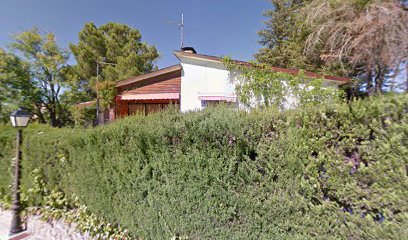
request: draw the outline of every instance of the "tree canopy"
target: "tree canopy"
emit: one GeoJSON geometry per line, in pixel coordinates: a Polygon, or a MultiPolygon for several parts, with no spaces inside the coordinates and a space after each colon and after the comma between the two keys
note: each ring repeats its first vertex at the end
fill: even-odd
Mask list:
{"type": "Polygon", "coordinates": [[[392,75],[397,74],[401,65],[408,61],[408,11],[404,8],[400,1],[394,0],[384,0],[380,1],[376,0],[360,0],[334,1],[330,3],[326,1],[316,0],[304,9],[308,24],[312,30],[306,41],[306,55],[318,56],[328,64],[335,62],[341,63],[342,66],[350,67],[354,71],[354,75],[362,77],[364,80],[365,88],[369,94],[382,92],[384,88],[391,84],[395,84],[395,82],[386,83],[386,77],[393,79],[392,75]]]}
{"type": "Polygon", "coordinates": [[[56,128],[64,125],[70,121],[67,106],[70,102],[66,97],[74,78],[72,69],[67,63],[69,56],[69,52],[57,45],[54,34],[50,33],[43,33],[39,30],[35,28],[12,36],[13,41],[10,45],[11,52],[0,50],[1,78],[1,87],[5,91],[1,91],[2,106],[7,108],[18,105],[26,107],[34,113],[40,123],[48,123],[56,128]]]}
{"type": "Polygon", "coordinates": [[[6,52],[5,50],[0,48],[0,116],[0,122],[8,121],[9,116],[8,115],[12,110],[16,109],[18,105],[26,106],[32,101],[31,93],[34,87],[30,81],[30,74],[28,70],[28,66],[22,62],[22,60],[14,54],[6,52]]]}
{"type": "Polygon", "coordinates": [[[281,67],[296,68],[326,73],[346,75],[360,79],[356,89],[363,90],[369,94],[380,93],[388,89],[395,90],[397,86],[395,79],[403,67],[407,67],[408,57],[408,11],[403,1],[393,0],[336,0],[332,1],[316,0],[271,0],[274,8],[264,14],[268,17],[265,29],[259,32],[260,42],[263,46],[256,55],[257,61],[281,67]]]}
{"type": "Polygon", "coordinates": [[[319,66],[318,62],[307,59],[303,54],[304,48],[303,44],[307,36],[307,31],[305,23],[302,20],[299,10],[308,1],[304,0],[270,0],[273,5],[273,10],[265,11],[264,16],[268,18],[265,22],[265,29],[258,32],[260,39],[259,43],[263,46],[255,56],[259,62],[268,64],[279,67],[299,68],[307,70],[317,70],[319,66]]]}
{"type": "Polygon", "coordinates": [[[114,95],[113,86],[116,81],[149,72],[157,68],[154,63],[158,56],[156,48],[141,41],[141,35],[139,31],[126,25],[117,23],[110,23],[97,27],[92,23],[87,23],[79,33],[79,43],[70,45],[70,50],[58,46],[54,33],[45,33],[36,28],[16,34],[12,37],[12,41],[7,49],[0,49],[0,121],[7,122],[11,111],[20,106],[26,108],[35,114],[37,121],[41,123],[48,123],[52,126],[59,127],[69,124],[73,122],[72,111],[75,104],[82,101],[94,99],[97,89],[105,101],[105,105],[109,105],[114,95]],[[76,64],[68,64],[71,50],[75,58],[76,64]],[[99,65],[99,85],[96,82],[97,61],[99,65]]]}
{"type": "Polygon", "coordinates": [[[77,71],[80,77],[87,80],[90,85],[94,90],[98,89],[106,99],[105,104],[108,105],[112,97],[112,89],[113,83],[117,81],[149,72],[157,68],[154,63],[159,55],[155,47],[141,41],[141,34],[138,30],[123,24],[115,23],[108,23],[98,27],[93,23],[87,23],[79,33],[79,40],[78,44],[71,44],[70,47],[77,62],[77,71]],[[99,62],[99,80],[98,84],[96,83],[97,69],[97,62],[99,62]]]}

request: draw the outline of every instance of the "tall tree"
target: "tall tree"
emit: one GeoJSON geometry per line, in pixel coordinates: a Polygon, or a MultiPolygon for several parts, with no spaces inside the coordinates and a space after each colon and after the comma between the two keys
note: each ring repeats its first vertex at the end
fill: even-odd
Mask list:
{"type": "Polygon", "coordinates": [[[408,11],[404,7],[401,1],[395,0],[341,0],[332,1],[314,0],[302,10],[304,13],[306,21],[311,29],[311,32],[306,41],[306,55],[315,57],[319,56],[326,64],[336,63],[340,63],[353,69],[355,76],[362,77],[366,89],[369,94],[382,92],[387,87],[387,79],[393,79],[392,75],[398,74],[402,65],[408,61],[408,11]]]}
{"type": "Polygon", "coordinates": [[[77,62],[77,70],[80,77],[89,83],[92,89],[100,91],[105,94],[105,105],[110,104],[112,93],[113,82],[149,72],[156,68],[154,62],[159,56],[155,47],[147,44],[141,41],[141,34],[138,30],[123,24],[115,23],[109,23],[96,27],[94,23],[87,23],[79,33],[79,41],[77,45],[71,44],[70,47],[74,55],[77,62]],[[96,84],[97,68],[97,62],[100,62],[99,67],[99,84],[96,84]]]}
{"type": "Polygon", "coordinates": [[[346,75],[360,79],[356,86],[358,90],[363,89],[370,94],[388,89],[396,89],[396,76],[407,67],[408,37],[408,12],[404,1],[392,0],[335,0],[331,1],[319,0],[270,0],[274,5],[273,9],[264,13],[268,18],[265,29],[259,32],[261,39],[260,43],[264,46],[256,55],[257,61],[282,67],[297,68],[325,73],[346,75]]]}
{"type": "Polygon", "coordinates": [[[1,96],[7,100],[1,106],[13,104],[23,105],[28,108],[38,117],[38,121],[42,123],[48,123],[56,128],[65,125],[69,120],[69,114],[67,110],[68,103],[63,97],[69,90],[72,74],[72,69],[67,63],[69,55],[68,51],[61,48],[57,45],[54,34],[50,33],[44,34],[38,29],[32,29],[13,36],[13,41],[10,45],[10,49],[16,53],[6,53],[4,50],[0,52],[1,72],[1,78],[2,82],[1,87],[5,89],[1,96]]]}
{"type": "Polygon", "coordinates": [[[268,18],[265,22],[266,28],[258,32],[260,39],[259,43],[263,46],[255,56],[258,62],[264,63],[279,67],[295,68],[299,68],[307,70],[318,70],[322,62],[318,59],[309,59],[303,54],[304,50],[304,43],[308,33],[308,30],[298,10],[303,7],[309,0],[270,0],[273,5],[273,9],[265,12],[264,16],[268,18]]]}
{"type": "Polygon", "coordinates": [[[29,70],[27,65],[23,63],[19,57],[0,48],[0,122],[8,122],[9,114],[15,109],[20,106],[24,106],[26,107],[30,105],[32,98],[30,97],[35,88],[30,81],[30,75],[29,70]]]}

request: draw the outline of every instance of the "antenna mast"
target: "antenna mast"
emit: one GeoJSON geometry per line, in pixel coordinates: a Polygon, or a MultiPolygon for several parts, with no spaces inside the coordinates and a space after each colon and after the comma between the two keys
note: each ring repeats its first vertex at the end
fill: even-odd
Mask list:
{"type": "Polygon", "coordinates": [[[167,23],[172,24],[177,26],[180,31],[180,48],[181,50],[184,46],[184,15],[182,12],[181,17],[181,22],[177,22],[166,19],[164,21],[167,23]]]}
{"type": "Polygon", "coordinates": [[[181,33],[181,45],[180,49],[182,49],[184,46],[183,38],[184,36],[184,16],[182,12],[181,17],[181,24],[179,26],[181,33]]]}

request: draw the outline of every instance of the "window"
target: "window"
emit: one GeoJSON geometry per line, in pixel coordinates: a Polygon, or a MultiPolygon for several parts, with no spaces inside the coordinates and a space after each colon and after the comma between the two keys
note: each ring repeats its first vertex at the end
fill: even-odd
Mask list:
{"type": "Polygon", "coordinates": [[[235,102],[231,102],[222,100],[201,100],[201,106],[204,108],[209,107],[213,107],[221,105],[230,106],[235,106],[236,104],[235,102]]]}

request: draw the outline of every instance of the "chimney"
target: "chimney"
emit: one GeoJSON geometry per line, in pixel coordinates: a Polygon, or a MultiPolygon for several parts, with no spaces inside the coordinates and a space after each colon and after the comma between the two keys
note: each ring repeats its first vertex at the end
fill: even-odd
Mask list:
{"type": "Polygon", "coordinates": [[[195,49],[192,47],[185,47],[181,48],[182,53],[183,52],[195,54],[197,53],[195,49]]]}

